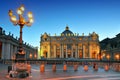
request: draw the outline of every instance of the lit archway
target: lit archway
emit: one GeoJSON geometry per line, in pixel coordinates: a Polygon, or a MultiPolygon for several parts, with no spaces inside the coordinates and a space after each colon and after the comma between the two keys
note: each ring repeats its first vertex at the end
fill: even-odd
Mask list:
{"type": "Polygon", "coordinates": [[[110,56],[111,58],[110,54],[107,54],[106,56],[107,60],[110,60],[110,56]]]}
{"type": "Polygon", "coordinates": [[[47,58],[48,52],[45,50],[43,53],[43,57],[46,58],[47,58]]]}
{"type": "Polygon", "coordinates": [[[31,52],[29,55],[30,60],[31,58],[32,60],[32,56],[33,56],[31,52]]]}
{"type": "Polygon", "coordinates": [[[79,58],[83,58],[83,56],[81,52],[79,54],[79,58]]]}
{"type": "Polygon", "coordinates": [[[92,54],[92,58],[95,59],[96,58],[96,54],[95,50],[92,54]]]}

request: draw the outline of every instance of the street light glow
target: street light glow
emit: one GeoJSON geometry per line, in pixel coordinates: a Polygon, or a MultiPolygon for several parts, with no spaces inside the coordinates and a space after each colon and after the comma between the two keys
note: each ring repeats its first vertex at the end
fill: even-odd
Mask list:
{"type": "Polygon", "coordinates": [[[119,59],[119,55],[117,53],[116,58],[118,61],[119,59]]]}
{"type": "Polygon", "coordinates": [[[22,10],[19,8],[18,7],[17,14],[22,15],[22,10]]]}
{"type": "Polygon", "coordinates": [[[108,55],[106,56],[108,60],[110,59],[110,55],[108,55]]]}
{"type": "MultiPolygon", "coordinates": [[[[23,46],[22,38],[22,30],[25,25],[29,26],[28,25],[28,23],[30,27],[32,25],[29,23],[33,23],[32,13],[29,13],[29,19],[27,22],[23,16],[24,8],[24,7],[22,4],[17,10],[18,18],[19,16],[18,20],[17,20],[15,15],[13,15],[12,10],[8,10],[10,11],[8,13],[11,21],[15,26],[18,25],[20,26],[20,36],[19,43],[19,47],[18,51],[16,55],[16,60],[22,60],[24,64],[25,63],[26,64],[24,60],[25,60],[25,53],[23,49],[23,48],[22,44],[23,46]]],[[[24,72],[24,76],[27,77],[27,73],[28,74],[26,66],[22,67],[24,68],[19,68],[20,70],[24,72]]],[[[16,70],[18,73],[18,77],[22,77],[19,75],[23,74],[21,73],[16,70]]],[[[30,57],[32,57],[32,54],[30,54],[30,57]]],[[[21,62],[20,64],[17,66],[21,66],[21,62]]],[[[19,61],[18,62],[19,64],[19,61]]]]}
{"type": "Polygon", "coordinates": [[[24,5],[21,5],[20,8],[23,12],[25,10],[24,5]]]}
{"type": "Polygon", "coordinates": [[[29,57],[32,58],[32,54],[30,53],[29,57]]]}
{"type": "Polygon", "coordinates": [[[17,21],[16,16],[12,15],[14,16],[11,16],[11,20],[12,22],[16,22],[17,21]]]}
{"type": "Polygon", "coordinates": [[[31,18],[30,20],[29,18],[29,22],[32,23],[35,21],[31,18]]]}
{"type": "Polygon", "coordinates": [[[32,12],[28,12],[28,16],[29,18],[33,18],[32,12]]]}

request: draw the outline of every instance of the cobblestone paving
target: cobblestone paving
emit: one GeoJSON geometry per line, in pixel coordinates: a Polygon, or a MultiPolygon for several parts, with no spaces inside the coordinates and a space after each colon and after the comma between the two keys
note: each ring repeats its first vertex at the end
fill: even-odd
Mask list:
{"type": "Polygon", "coordinates": [[[1,64],[0,65],[0,80],[120,80],[120,72],[115,72],[111,70],[107,71],[108,72],[104,71],[104,69],[103,68],[99,68],[98,71],[93,71],[92,67],[90,66],[88,71],[86,73],[83,69],[83,66],[79,66],[78,69],[78,71],[74,71],[73,66],[68,66],[68,68],[66,72],[63,71],[63,65],[57,65],[57,70],[56,72],[52,72],[52,65],[45,65],[45,72],[43,73],[41,73],[39,69],[40,67],[40,65],[31,65],[32,67],[32,72],[30,77],[25,79],[20,79],[12,78],[12,79],[7,77],[7,66],[9,65],[1,64]]]}

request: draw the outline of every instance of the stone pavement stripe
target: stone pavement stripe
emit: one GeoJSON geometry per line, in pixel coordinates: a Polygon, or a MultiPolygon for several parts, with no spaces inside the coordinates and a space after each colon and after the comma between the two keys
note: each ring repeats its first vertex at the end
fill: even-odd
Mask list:
{"type": "Polygon", "coordinates": [[[106,75],[102,74],[104,75],[92,75],[80,76],[76,76],[62,77],[55,78],[45,79],[46,80],[60,80],[71,79],[75,79],[79,78],[77,79],[88,78],[95,78],[93,79],[87,79],[89,80],[112,80],[119,79],[120,80],[120,77],[119,78],[118,75],[120,76],[120,75],[120,74],[111,74],[106,75]],[[110,79],[109,76],[113,76],[116,78],[111,77],[110,79]],[[116,75],[117,77],[115,77],[116,75]],[[100,79],[98,79],[98,78],[99,78],[100,79]]]}
{"type": "Polygon", "coordinates": [[[31,70],[36,71],[41,71],[36,69],[31,69],[31,70]]]}
{"type": "Polygon", "coordinates": [[[105,78],[93,79],[87,79],[90,80],[120,80],[120,77],[111,78],[113,77],[109,78],[105,78]]]}
{"type": "Polygon", "coordinates": [[[56,78],[46,79],[44,80],[61,80],[68,79],[72,79],[73,78],[74,79],[81,78],[94,77],[96,76],[97,77],[100,75],[91,75],[89,76],[75,76],[63,77],[56,78]]]}
{"type": "MultiPolygon", "coordinates": [[[[37,71],[41,71],[37,69],[32,69],[30,70],[37,71]]],[[[52,69],[47,69],[44,71],[52,71],[52,69]]],[[[57,71],[64,70],[62,69],[57,69],[57,71]]],[[[73,71],[73,69],[69,69],[70,72],[70,70],[73,71]]]]}

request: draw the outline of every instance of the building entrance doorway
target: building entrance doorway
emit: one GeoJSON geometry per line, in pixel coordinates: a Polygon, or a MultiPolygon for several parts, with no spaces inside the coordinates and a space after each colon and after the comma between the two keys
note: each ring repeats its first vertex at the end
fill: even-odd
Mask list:
{"type": "Polygon", "coordinates": [[[83,58],[83,57],[82,53],[79,53],[79,58],[83,58]]]}
{"type": "Polygon", "coordinates": [[[96,52],[93,52],[92,54],[92,58],[95,59],[96,57],[96,52]]]}
{"type": "Polygon", "coordinates": [[[71,58],[71,54],[68,54],[68,58],[71,58]]]}
{"type": "Polygon", "coordinates": [[[48,58],[47,57],[48,52],[46,51],[44,51],[43,56],[44,58],[48,58]]]}

